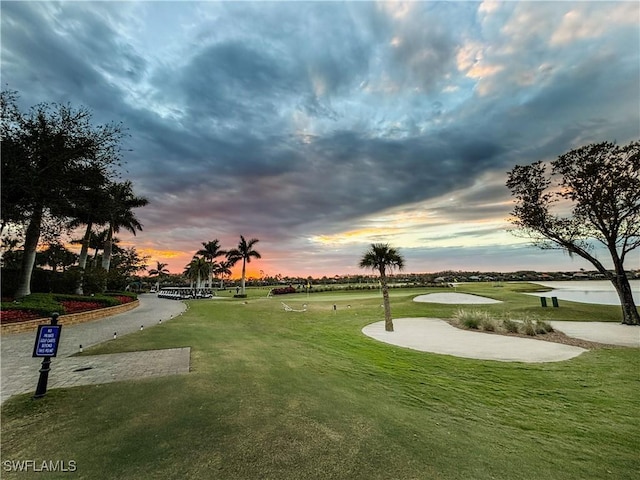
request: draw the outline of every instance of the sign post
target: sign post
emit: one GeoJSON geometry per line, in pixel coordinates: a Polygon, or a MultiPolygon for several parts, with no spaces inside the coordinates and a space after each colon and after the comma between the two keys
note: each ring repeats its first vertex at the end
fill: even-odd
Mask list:
{"type": "Polygon", "coordinates": [[[32,357],[44,357],[40,369],[40,374],[35,394],[33,398],[35,399],[43,397],[46,393],[51,361],[51,357],[55,357],[57,353],[62,325],[57,325],[59,314],[53,312],[50,325],[40,325],[39,324],[32,357]]]}

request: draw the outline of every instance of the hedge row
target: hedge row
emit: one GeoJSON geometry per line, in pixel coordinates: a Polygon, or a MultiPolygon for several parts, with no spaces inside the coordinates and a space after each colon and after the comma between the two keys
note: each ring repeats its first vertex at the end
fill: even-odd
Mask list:
{"type": "Polygon", "coordinates": [[[280,295],[293,293],[297,293],[297,291],[294,287],[290,286],[288,287],[284,287],[271,289],[271,293],[274,295],[280,295]]]}
{"type": "Polygon", "coordinates": [[[55,311],[61,315],[120,305],[135,300],[137,296],[128,292],[89,296],[35,293],[15,301],[4,301],[0,303],[1,314],[0,319],[1,323],[9,323],[37,318],[50,317],[55,311]]]}

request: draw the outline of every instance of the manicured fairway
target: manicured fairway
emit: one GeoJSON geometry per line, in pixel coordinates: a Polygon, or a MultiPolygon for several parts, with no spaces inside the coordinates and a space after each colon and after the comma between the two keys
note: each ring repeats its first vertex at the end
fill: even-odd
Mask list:
{"type": "MultiPolygon", "coordinates": [[[[608,348],[591,351],[565,363],[529,364],[480,361],[417,352],[376,342],[360,333],[363,325],[383,319],[380,297],[365,292],[300,295],[267,298],[261,290],[247,300],[194,301],[186,314],[165,324],[106,343],[86,354],[191,346],[193,371],[189,375],[50,391],[45,399],[33,402],[29,395],[14,398],[2,406],[2,460],[75,460],[78,470],[69,474],[17,473],[2,472],[2,478],[151,479],[507,479],[633,479],[640,473],[639,349],[608,348]],[[281,301],[297,309],[307,304],[307,313],[284,312],[281,301]]],[[[619,320],[619,309],[564,303],[560,309],[540,309],[538,299],[516,293],[525,286],[478,285],[457,289],[503,300],[505,304],[481,306],[499,316],[511,311],[552,319],[619,320]]],[[[393,316],[451,316],[457,307],[412,302],[414,296],[439,290],[391,290],[393,316]]]]}

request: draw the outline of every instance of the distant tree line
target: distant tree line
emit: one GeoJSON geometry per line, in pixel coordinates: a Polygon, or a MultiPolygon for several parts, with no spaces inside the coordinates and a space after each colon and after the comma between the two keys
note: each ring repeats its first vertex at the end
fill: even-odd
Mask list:
{"type": "MultiPolygon", "coordinates": [[[[196,251],[192,259],[184,268],[183,275],[193,288],[202,288],[205,284],[212,288],[214,278],[220,281],[220,288],[224,289],[224,280],[230,278],[231,270],[238,262],[242,261],[241,286],[242,291],[238,296],[246,296],[246,264],[251,262],[251,259],[261,259],[261,254],[253,247],[260,241],[256,237],[247,241],[241,234],[237,247],[229,250],[222,250],[219,239],[201,243],[203,247],[196,251]],[[225,260],[218,260],[221,256],[225,260]]],[[[149,271],[149,275],[156,278],[156,287],[159,288],[162,280],[171,277],[166,264],[158,261],[155,268],[149,271]]]]}

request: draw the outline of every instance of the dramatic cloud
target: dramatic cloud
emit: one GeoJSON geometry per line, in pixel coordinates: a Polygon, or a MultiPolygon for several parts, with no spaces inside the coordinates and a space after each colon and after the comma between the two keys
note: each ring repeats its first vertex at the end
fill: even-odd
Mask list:
{"type": "Polygon", "coordinates": [[[512,165],[550,159],[586,143],[609,140],[625,143],[639,136],[640,67],[639,6],[634,2],[487,2],[471,2],[117,2],[2,2],[2,76],[5,87],[18,90],[24,108],[39,102],[66,102],[91,108],[96,122],[122,122],[129,130],[126,175],[151,203],[137,213],[146,229],[135,239],[122,237],[178,272],[203,242],[218,238],[226,249],[235,245],[240,234],[257,238],[264,258],[256,268],[272,274],[328,274],[356,272],[357,258],[371,241],[388,241],[406,252],[408,270],[466,269],[579,268],[580,262],[527,248],[522,239],[506,233],[512,205],[504,183],[512,165]]]}

